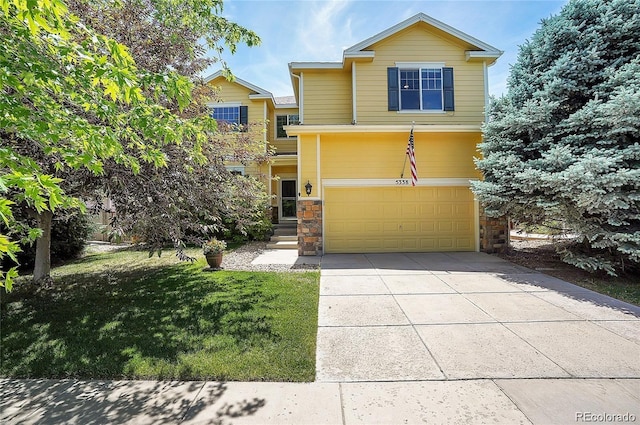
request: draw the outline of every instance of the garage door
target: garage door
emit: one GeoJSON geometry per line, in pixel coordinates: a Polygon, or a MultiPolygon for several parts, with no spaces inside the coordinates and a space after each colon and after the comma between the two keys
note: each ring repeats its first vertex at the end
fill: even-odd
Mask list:
{"type": "Polygon", "coordinates": [[[348,188],[326,187],[324,191],[324,218],[325,222],[324,245],[326,253],[389,252],[469,251],[475,250],[474,211],[473,193],[466,187],[370,187],[348,188]]]}

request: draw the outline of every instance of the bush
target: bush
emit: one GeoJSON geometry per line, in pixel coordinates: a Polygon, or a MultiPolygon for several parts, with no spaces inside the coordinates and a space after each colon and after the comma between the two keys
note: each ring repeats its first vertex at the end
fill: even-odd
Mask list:
{"type": "Polygon", "coordinates": [[[228,219],[222,220],[226,229],[222,233],[220,237],[226,240],[238,243],[250,241],[263,241],[268,239],[273,232],[273,225],[270,219],[265,214],[260,216],[257,220],[246,226],[243,233],[237,229],[237,224],[232,220],[228,219]]]}

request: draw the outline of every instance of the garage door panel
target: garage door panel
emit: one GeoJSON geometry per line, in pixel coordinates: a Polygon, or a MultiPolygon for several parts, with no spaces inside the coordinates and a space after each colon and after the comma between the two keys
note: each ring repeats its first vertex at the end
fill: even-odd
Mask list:
{"type": "Polygon", "coordinates": [[[325,252],[409,252],[471,250],[475,249],[473,196],[467,187],[393,187],[377,188],[373,187],[341,188],[330,187],[325,189],[324,217],[325,223],[325,252]]]}

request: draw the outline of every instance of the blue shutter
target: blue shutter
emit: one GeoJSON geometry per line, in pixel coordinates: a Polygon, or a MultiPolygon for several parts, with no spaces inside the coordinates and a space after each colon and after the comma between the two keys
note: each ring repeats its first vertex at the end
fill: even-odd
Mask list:
{"type": "Polygon", "coordinates": [[[388,87],[388,111],[399,111],[399,88],[398,67],[387,67],[388,87]]]}
{"type": "Polygon", "coordinates": [[[248,106],[240,106],[240,124],[243,125],[248,125],[248,106]]]}
{"type": "Polygon", "coordinates": [[[443,73],[443,95],[444,111],[454,111],[454,89],[453,72],[453,68],[447,67],[442,69],[443,73]]]}
{"type": "Polygon", "coordinates": [[[241,131],[247,131],[248,125],[248,106],[240,106],[239,109],[239,116],[241,131]]]}

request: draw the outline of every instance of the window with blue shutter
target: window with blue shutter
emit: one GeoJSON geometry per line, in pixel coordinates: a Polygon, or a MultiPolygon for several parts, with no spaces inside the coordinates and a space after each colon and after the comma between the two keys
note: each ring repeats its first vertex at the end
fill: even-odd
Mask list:
{"type": "Polygon", "coordinates": [[[454,97],[453,68],[446,67],[434,68],[436,67],[404,68],[391,67],[387,69],[388,89],[388,111],[454,111],[454,97]]]}
{"type": "Polygon", "coordinates": [[[217,120],[219,124],[227,124],[236,127],[241,131],[247,131],[248,121],[248,106],[221,106],[212,108],[211,117],[217,120]]]}

